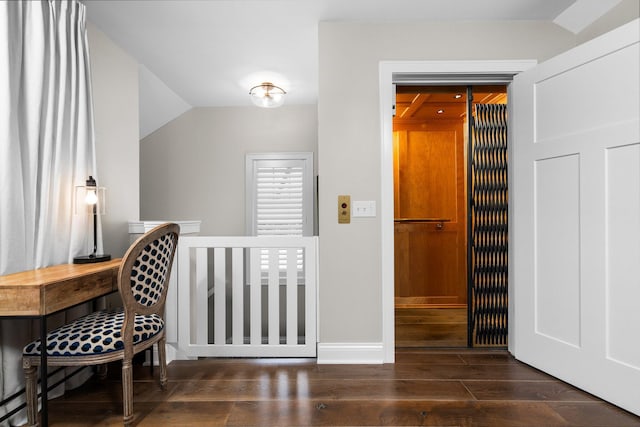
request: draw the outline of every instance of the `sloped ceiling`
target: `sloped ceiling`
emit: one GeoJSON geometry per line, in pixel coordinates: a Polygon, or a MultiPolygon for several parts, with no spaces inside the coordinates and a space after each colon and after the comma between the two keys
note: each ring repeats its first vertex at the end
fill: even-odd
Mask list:
{"type": "Polygon", "coordinates": [[[383,22],[419,22],[455,20],[537,20],[552,21],[566,11],[563,23],[573,28],[583,25],[577,17],[584,16],[584,4],[593,15],[593,3],[616,3],[620,0],[271,0],[85,0],[89,20],[140,63],[140,126],[142,138],[191,107],[208,106],[250,106],[249,88],[266,80],[281,86],[288,92],[286,102],[290,104],[311,104],[316,102],[318,86],[318,22],[323,21],[383,22]]]}

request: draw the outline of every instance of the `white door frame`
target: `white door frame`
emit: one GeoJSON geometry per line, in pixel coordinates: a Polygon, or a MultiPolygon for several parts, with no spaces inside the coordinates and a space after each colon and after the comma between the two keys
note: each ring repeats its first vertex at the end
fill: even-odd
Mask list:
{"type": "MultiPolygon", "coordinates": [[[[379,68],[379,85],[381,136],[381,184],[380,207],[381,241],[382,319],[383,363],[393,363],[395,359],[394,308],[394,204],[392,115],[395,102],[394,95],[394,77],[409,77],[422,84],[440,84],[461,85],[485,83],[504,83],[505,76],[511,77],[536,65],[536,60],[506,60],[502,61],[381,61],[379,68]]],[[[513,338],[512,333],[513,312],[512,299],[509,298],[509,347],[511,351],[513,338]]],[[[509,280],[509,295],[513,294],[513,283],[509,280]]],[[[509,252],[514,247],[509,236],[509,252]]],[[[514,100],[509,97],[509,111],[514,100]]],[[[512,211],[510,206],[509,211],[509,220],[511,223],[512,211]]]]}

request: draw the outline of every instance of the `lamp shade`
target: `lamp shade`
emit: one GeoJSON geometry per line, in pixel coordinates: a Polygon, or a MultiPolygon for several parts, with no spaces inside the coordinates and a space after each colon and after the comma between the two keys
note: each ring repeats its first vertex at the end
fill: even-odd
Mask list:
{"type": "Polygon", "coordinates": [[[87,214],[93,214],[95,208],[97,213],[103,215],[106,213],[106,188],[97,186],[95,179],[91,175],[84,185],[75,187],[74,207],[74,212],[76,215],[87,214]]]}
{"type": "Polygon", "coordinates": [[[86,180],[86,185],[76,187],[75,204],[75,210],[76,214],[89,213],[93,218],[93,252],[88,255],[79,256],[74,258],[73,262],[77,264],[92,263],[106,261],[111,259],[110,254],[97,254],[97,215],[105,213],[105,191],[104,187],[98,187],[95,179],[90,175],[88,180],[86,180]]]}
{"type": "Polygon", "coordinates": [[[283,89],[269,82],[264,82],[259,85],[252,87],[249,92],[252,102],[257,106],[265,108],[275,108],[281,106],[284,102],[284,96],[286,93],[283,89]]]}

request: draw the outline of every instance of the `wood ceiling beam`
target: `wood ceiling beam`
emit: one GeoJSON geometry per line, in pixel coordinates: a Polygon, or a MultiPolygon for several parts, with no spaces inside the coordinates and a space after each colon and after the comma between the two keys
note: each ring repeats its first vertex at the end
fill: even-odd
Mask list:
{"type": "Polygon", "coordinates": [[[401,113],[400,118],[404,119],[408,119],[412,117],[416,111],[418,111],[426,101],[430,98],[431,94],[419,93],[413,99],[411,103],[408,108],[401,113]]]}

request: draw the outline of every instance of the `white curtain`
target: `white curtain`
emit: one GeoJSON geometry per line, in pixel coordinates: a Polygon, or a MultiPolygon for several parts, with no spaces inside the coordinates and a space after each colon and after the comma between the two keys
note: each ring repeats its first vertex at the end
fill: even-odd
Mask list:
{"type": "MultiPolygon", "coordinates": [[[[72,262],[73,257],[87,252],[92,236],[86,237],[91,218],[73,213],[74,186],[83,184],[90,174],[96,177],[93,120],[88,49],[85,22],[85,6],[76,0],[8,1],[0,0],[0,275],[57,264],[72,262]]],[[[0,358],[2,377],[0,383],[0,399],[4,399],[24,387],[21,358],[22,347],[37,334],[33,321],[3,318],[0,322],[0,358]]],[[[24,413],[19,413],[0,424],[24,422],[24,413]]],[[[24,399],[0,406],[0,417],[24,399]]]]}

